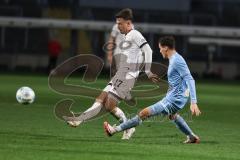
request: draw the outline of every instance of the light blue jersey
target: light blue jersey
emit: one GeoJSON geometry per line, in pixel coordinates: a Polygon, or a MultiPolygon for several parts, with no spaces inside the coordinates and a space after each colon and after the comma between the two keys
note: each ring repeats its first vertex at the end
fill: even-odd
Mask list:
{"type": "Polygon", "coordinates": [[[186,98],[190,97],[189,96],[189,92],[190,92],[191,102],[193,103],[197,103],[196,92],[195,86],[195,82],[193,78],[185,61],[182,56],[177,53],[176,53],[172,55],[169,60],[169,64],[167,76],[168,76],[169,89],[167,93],[166,98],[169,102],[180,108],[182,108],[184,106],[186,102],[186,98]]]}
{"type": "Polygon", "coordinates": [[[168,72],[167,74],[168,78],[169,88],[165,98],[153,105],[149,107],[151,111],[151,115],[156,115],[161,113],[166,114],[172,114],[176,113],[179,109],[182,109],[185,105],[188,99],[190,92],[191,102],[192,103],[197,103],[196,91],[195,86],[195,82],[183,57],[177,53],[175,53],[170,57],[169,62],[168,72]]]}

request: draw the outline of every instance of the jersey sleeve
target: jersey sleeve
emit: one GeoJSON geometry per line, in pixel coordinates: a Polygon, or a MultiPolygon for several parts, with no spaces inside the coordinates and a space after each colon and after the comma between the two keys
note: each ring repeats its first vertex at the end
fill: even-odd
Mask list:
{"type": "Polygon", "coordinates": [[[197,103],[196,89],[195,85],[195,81],[192,76],[188,67],[186,63],[183,59],[179,59],[181,60],[177,60],[176,65],[175,67],[178,73],[179,73],[183,80],[185,80],[186,83],[188,87],[190,94],[191,99],[191,103],[197,103]]]}
{"type": "Polygon", "coordinates": [[[137,45],[137,46],[141,48],[146,44],[147,44],[147,41],[146,40],[141,33],[135,30],[134,31],[132,35],[133,40],[137,45]]]}
{"type": "Polygon", "coordinates": [[[145,72],[149,77],[150,72],[151,74],[151,70],[152,56],[152,50],[149,45],[150,44],[148,44],[144,45],[141,49],[141,50],[144,54],[145,63],[144,61],[145,65],[145,72]]]}

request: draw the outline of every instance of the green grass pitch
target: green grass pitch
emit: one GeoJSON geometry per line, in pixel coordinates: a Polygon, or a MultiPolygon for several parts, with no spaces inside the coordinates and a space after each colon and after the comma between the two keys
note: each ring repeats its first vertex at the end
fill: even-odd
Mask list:
{"type": "MultiPolygon", "coordinates": [[[[116,160],[137,159],[147,159],[152,160],[157,159],[168,160],[172,159],[177,160],[188,160],[192,159],[197,160],[235,160],[240,159],[240,85],[227,83],[209,83],[197,82],[197,89],[199,104],[203,114],[199,117],[194,117],[189,124],[194,131],[201,137],[201,144],[193,145],[185,145],[181,143],[185,138],[183,134],[179,132],[173,124],[166,120],[151,122],[147,122],[137,128],[136,132],[132,139],[128,141],[121,140],[122,133],[110,138],[105,136],[102,127],[103,122],[106,118],[112,123],[117,122],[109,115],[98,120],[92,121],[84,124],[78,128],[71,128],[61,121],[55,118],[53,111],[54,105],[60,100],[64,98],[73,98],[77,101],[73,106],[74,110],[79,111],[83,110],[92,104],[94,100],[81,97],[75,97],[59,95],[48,88],[48,84],[47,77],[39,76],[0,75],[0,159],[3,160],[93,160],[108,160],[112,159],[116,160]],[[21,105],[16,102],[15,95],[16,91],[19,87],[27,85],[34,89],[36,94],[36,101],[30,105],[21,105]]],[[[138,106],[133,108],[121,104],[123,110],[129,113],[134,114],[140,109],[157,101],[156,99],[138,100],[138,106]]],[[[96,82],[98,87],[103,88],[107,81],[101,80],[96,82]]],[[[181,113],[187,115],[189,107],[188,105],[181,113]]],[[[76,83],[79,79],[73,79],[76,83]]]]}

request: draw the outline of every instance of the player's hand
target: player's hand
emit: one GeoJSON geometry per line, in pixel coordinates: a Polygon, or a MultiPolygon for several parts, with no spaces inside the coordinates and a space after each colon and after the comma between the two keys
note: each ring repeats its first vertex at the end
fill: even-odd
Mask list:
{"type": "Polygon", "coordinates": [[[192,115],[194,115],[199,116],[201,113],[200,109],[199,109],[197,104],[195,103],[191,103],[190,108],[192,115]]]}
{"type": "Polygon", "coordinates": [[[157,74],[154,74],[151,72],[148,73],[148,77],[152,82],[156,83],[160,82],[160,79],[157,74]]]}

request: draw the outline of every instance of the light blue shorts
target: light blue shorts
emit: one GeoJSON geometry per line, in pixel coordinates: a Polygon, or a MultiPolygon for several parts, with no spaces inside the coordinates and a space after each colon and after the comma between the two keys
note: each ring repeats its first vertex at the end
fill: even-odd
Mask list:
{"type": "Polygon", "coordinates": [[[172,104],[168,101],[166,100],[168,99],[164,98],[162,100],[148,107],[150,111],[150,116],[153,116],[161,114],[165,115],[169,115],[177,113],[181,108],[179,108],[172,104]]]}

